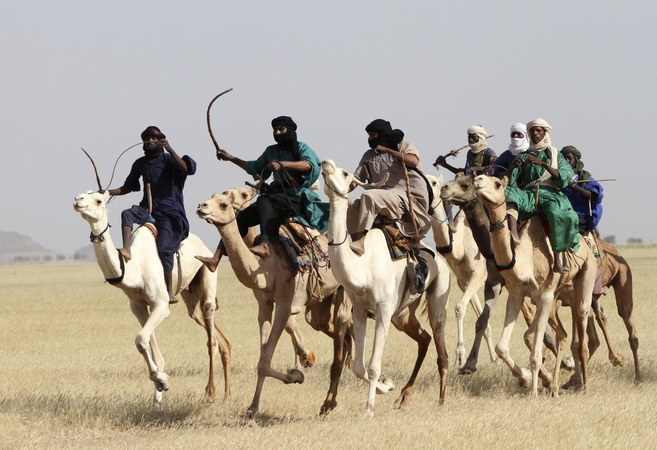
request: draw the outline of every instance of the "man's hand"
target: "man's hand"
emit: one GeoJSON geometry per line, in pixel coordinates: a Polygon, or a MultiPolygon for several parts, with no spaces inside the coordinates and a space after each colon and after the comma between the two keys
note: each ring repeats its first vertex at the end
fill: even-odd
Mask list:
{"type": "Polygon", "coordinates": [[[172,148],[166,139],[162,139],[157,142],[162,146],[163,149],[170,153],[174,150],[172,148]]]}
{"type": "Polygon", "coordinates": [[[216,151],[216,156],[218,160],[223,161],[231,161],[235,157],[226,151],[222,149],[220,149],[216,151]]]}
{"type": "Polygon", "coordinates": [[[527,154],[526,157],[526,161],[527,161],[533,165],[542,165],[543,163],[543,161],[542,161],[533,155],[529,154],[527,154]]]}
{"type": "Polygon", "coordinates": [[[284,167],[283,162],[279,161],[272,161],[272,162],[268,164],[267,169],[272,172],[276,172],[283,169],[284,167]]]}
{"type": "Polygon", "coordinates": [[[446,161],[445,157],[441,155],[439,156],[438,156],[434,164],[435,167],[436,163],[438,165],[445,167],[446,161]]]}

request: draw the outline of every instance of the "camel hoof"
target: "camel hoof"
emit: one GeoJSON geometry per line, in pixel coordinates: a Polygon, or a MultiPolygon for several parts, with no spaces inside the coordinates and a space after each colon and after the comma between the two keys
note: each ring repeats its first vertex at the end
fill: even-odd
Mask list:
{"type": "Polygon", "coordinates": [[[248,422],[252,422],[255,423],[254,419],[259,409],[255,408],[251,407],[252,408],[247,409],[244,416],[244,420],[249,424],[248,422]]]}
{"type": "Polygon", "coordinates": [[[571,377],[569,381],[561,386],[561,389],[565,390],[576,391],[581,391],[583,388],[583,384],[580,376],[576,374],[571,377]]]}
{"type": "Polygon", "coordinates": [[[379,394],[385,394],[389,392],[395,388],[395,384],[394,383],[391,379],[387,378],[380,378],[376,389],[376,393],[379,394]]]}
{"type": "Polygon", "coordinates": [[[575,369],[575,365],[574,360],[572,356],[568,356],[563,358],[560,366],[560,368],[568,371],[572,371],[575,369]]]}
{"type": "Polygon", "coordinates": [[[477,368],[475,367],[469,367],[466,365],[459,369],[458,374],[461,375],[470,375],[474,374],[477,370],[477,368]]]}
{"type": "Polygon", "coordinates": [[[329,402],[325,402],[320,409],[319,416],[322,417],[326,417],[329,413],[331,411],[336,408],[337,404],[338,403],[334,400],[329,402]]]}
{"type": "Polygon", "coordinates": [[[313,352],[309,351],[307,356],[300,355],[299,357],[301,365],[305,368],[312,368],[316,360],[316,358],[313,352]]]}
{"type": "Polygon", "coordinates": [[[404,409],[410,406],[410,401],[411,393],[403,392],[396,400],[392,406],[396,409],[404,409]]]}
{"type": "Polygon", "coordinates": [[[625,362],[625,357],[621,354],[617,354],[619,355],[611,355],[610,354],[609,359],[612,365],[616,367],[621,367],[623,366],[625,362]]]}
{"type": "Polygon", "coordinates": [[[301,384],[303,383],[305,378],[302,372],[296,369],[292,369],[288,370],[288,372],[289,377],[290,376],[288,380],[283,383],[287,384],[291,384],[296,383],[301,384]]]}

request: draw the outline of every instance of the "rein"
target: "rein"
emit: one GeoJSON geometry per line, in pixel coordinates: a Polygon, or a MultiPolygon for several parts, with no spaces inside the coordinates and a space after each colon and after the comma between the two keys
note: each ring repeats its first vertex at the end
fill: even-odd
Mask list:
{"type": "Polygon", "coordinates": [[[97,235],[94,235],[92,231],[90,234],[90,242],[93,243],[97,243],[104,242],[104,240],[105,240],[103,236],[107,231],[110,227],[110,226],[109,222],[106,227],[102,232],[97,235]]]}

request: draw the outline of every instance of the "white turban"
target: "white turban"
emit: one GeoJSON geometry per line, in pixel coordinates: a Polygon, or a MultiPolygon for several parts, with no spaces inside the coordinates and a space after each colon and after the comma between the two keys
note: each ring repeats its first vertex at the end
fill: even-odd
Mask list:
{"type": "Polygon", "coordinates": [[[517,132],[522,133],[523,138],[511,138],[511,142],[508,149],[514,156],[518,154],[527,150],[530,146],[529,141],[527,137],[527,132],[525,124],[521,123],[515,123],[510,130],[510,134],[517,132]]]}
{"type": "MultiPolygon", "coordinates": [[[[542,127],[545,131],[545,136],[541,141],[535,144],[530,139],[530,149],[536,152],[548,150],[550,151],[550,166],[558,170],[558,150],[551,145],[550,135],[552,128],[544,119],[538,118],[527,123],[526,129],[530,131],[534,127],[542,127]]],[[[536,181],[540,182],[547,180],[552,177],[547,170],[546,170],[541,177],[536,181]]]]}
{"type": "Polygon", "coordinates": [[[478,125],[474,125],[469,127],[466,134],[474,134],[479,137],[479,141],[475,143],[469,145],[472,152],[476,154],[480,153],[488,148],[486,140],[489,137],[485,130],[482,126],[478,125]]]}

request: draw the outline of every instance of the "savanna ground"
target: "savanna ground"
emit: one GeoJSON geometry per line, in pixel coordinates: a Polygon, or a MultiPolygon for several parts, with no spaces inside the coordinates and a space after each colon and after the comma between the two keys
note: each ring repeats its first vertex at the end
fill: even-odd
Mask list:
{"type": "MultiPolygon", "coordinates": [[[[398,410],[391,407],[413,366],[416,344],[392,327],[384,353],[383,372],[398,385],[393,393],[377,397],[375,418],[362,417],[368,388],[348,370],[342,376],[337,409],[324,419],[317,416],[328,386],[332,347],[329,339],[309,328],[299,317],[306,343],[317,355],[316,366],[305,370],[305,384],[285,385],[271,378],[266,381],[256,423],[244,424],[242,419],[255,387],[258,352],[257,308],[252,293],[237,282],[228,263],[223,261],[218,271],[220,308],[216,317],[219,325],[233,345],[232,398],[210,404],[202,401],[208,371],[204,331],[188,318],[183,303],[173,305],[170,317],[156,330],[172,385],[161,412],[150,411],[153,387],[144,362],[133,345],[139,327],[122,292],[106,284],[97,265],[0,266],[0,448],[356,448],[607,448],[654,448],[657,442],[657,326],[652,301],[657,282],[657,245],[637,247],[621,247],[622,254],[628,259],[634,274],[635,317],[640,339],[639,353],[644,382],[635,388],[633,367],[625,327],[616,312],[613,292],[602,299],[614,345],[627,357],[625,367],[611,367],[604,344],[590,361],[590,389],[588,395],[567,393],[555,399],[544,394],[532,399],[515,382],[506,366],[492,364],[483,345],[477,374],[463,378],[450,366],[445,405],[439,406],[435,349],[432,345],[418,379],[410,408],[398,410]]],[[[452,282],[447,331],[448,352],[453,363],[456,334],[453,306],[460,293],[452,282]]],[[[288,336],[281,337],[273,365],[281,371],[293,365],[293,353],[288,336]]],[[[521,365],[528,366],[528,353],[521,340],[525,325],[517,324],[511,353],[521,365]]],[[[493,340],[500,338],[505,294],[492,317],[493,340]]],[[[469,308],[466,319],[466,348],[471,345],[475,316],[469,308]]],[[[223,377],[220,364],[216,374],[220,390],[223,377]]],[[[570,324],[568,310],[561,315],[570,324]]],[[[570,376],[562,371],[562,381],[570,376]]]]}

